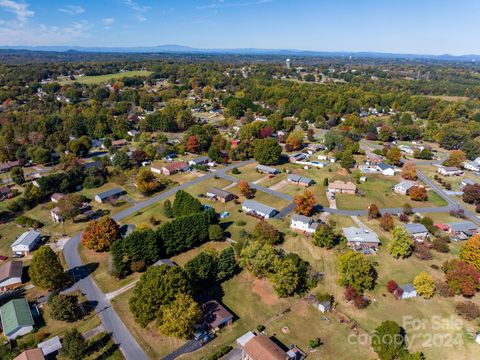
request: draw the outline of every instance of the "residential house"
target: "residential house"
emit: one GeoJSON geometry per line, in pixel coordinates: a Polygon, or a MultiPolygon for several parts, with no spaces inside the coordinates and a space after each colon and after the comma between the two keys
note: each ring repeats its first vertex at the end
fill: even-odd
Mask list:
{"type": "Polygon", "coordinates": [[[385,163],[386,162],[382,162],[377,164],[377,170],[383,174],[385,176],[393,176],[395,175],[395,171],[393,166],[390,165],[385,163]]]}
{"type": "Polygon", "coordinates": [[[52,220],[57,223],[61,223],[65,220],[62,214],[61,213],[61,209],[58,207],[54,207],[50,212],[52,220]]]}
{"type": "Polygon", "coordinates": [[[417,292],[415,288],[412,284],[404,284],[406,285],[401,285],[394,291],[394,295],[399,299],[401,300],[409,298],[413,298],[417,296],[417,292]]]}
{"type": "Polygon", "coordinates": [[[400,194],[404,195],[408,195],[412,187],[416,186],[417,185],[415,182],[408,180],[404,180],[394,186],[394,192],[400,194]]]}
{"type": "Polygon", "coordinates": [[[13,260],[15,261],[10,261],[1,265],[0,268],[0,293],[8,290],[14,289],[22,285],[22,278],[23,266],[22,261],[17,261],[13,260]]]}
{"type": "Polygon", "coordinates": [[[121,139],[117,140],[114,140],[111,142],[111,146],[115,148],[120,148],[124,147],[128,145],[128,141],[125,139],[121,139]]]}
{"type": "Polygon", "coordinates": [[[256,168],[257,171],[261,173],[272,175],[276,175],[280,173],[280,172],[278,169],[271,167],[263,165],[257,165],[256,168]]]}
{"type": "Polygon", "coordinates": [[[98,193],[100,194],[95,195],[95,201],[99,203],[103,203],[111,199],[114,199],[126,194],[126,191],[121,188],[114,188],[112,189],[104,192],[98,193]]]}
{"type": "Polygon", "coordinates": [[[208,164],[209,160],[208,156],[200,156],[202,157],[198,157],[189,161],[188,164],[191,166],[196,166],[208,164]]]}
{"type": "Polygon", "coordinates": [[[13,198],[14,195],[13,192],[9,186],[2,186],[4,187],[0,187],[0,201],[4,201],[2,200],[13,198]]]}
{"type": "Polygon", "coordinates": [[[375,233],[365,229],[356,227],[343,227],[343,233],[347,240],[347,245],[355,250],[376,250],[376,249],[380,243],[378,236],[375,233]]]}
{"type": "Polygon", "coordinates": [[[411,224],[405,224],[404,227],[405,229],[409,234],[412,238],[414,241],[422,242],[429,238],[429,233],[427,229],[423,224],[419,223],[413,223],[411,224]]]}
{"type": "Polygon", "coordinates": [[[13,340],[20,336],[22,336],[33,331],[34,320],[28,303],[25,298],[11,300],[2,306],[0,308],[0,314],[2,327],[4,336],[11,340],[13,340]]]}
{"type": "Polygon", "coordinates": [[[464,172],[460,169],[456,167],[451,167],[439,166],[437,170],[438,173],[444,176],[460,176],[464,174],[464,172]]]}
{"type": "Polygon", "coordinates": [[[206,193],[207,198],[208,198],[212,200],[220,201],[221,203],[225,203],[233,200],[237,197],[234,194],[227,191],[216,188],[210,188],[206,193]]]}
{"type": "Polygon", "coordinates": [[[211,300],[203,304],[202,307],[204,318],[203,319],[208,328],[214,331],[217,331],[224,327],[232,324],[233,320],[233,315],[223,306],[215,300],[211,300]]]}
{"type": "Polygon", "coordinates": [[[328,184],[328,191],[332,193],[349,194],[355,194],[357,189],[356,185],[354,183],[350,182],[345,183],[345,182],[338,180],[335,181],[328,184]]]}
{"type": "Polygon", "coordinates": [[[414,153],[414,149],[411,147],[407,145],[399,145],[398,147],[401,152],[408,155],[413,155],[414,153]]]}
{"type": "Polygon", "coordinates": [[[463,164],[463,168],[469,170],[476,172],[480,172],[480,164],[474,161],[465,161],[463,164]]]}
{"type": "Polygon", "coordinates": [[[151,171],[158,174],[162,174],[168,176],[174,175],[175,174],[180,171],[183,172],[190,170],[190,166],[187,163],[183,162],[176,162],[165,166],[153,165],[151,167],[151,171]]]}
{"type": "Polygon", "coordinates": [[[89,169],[103,169],[103,165],[100,161],[96,160],[98,161],[88,162],[87,162],[83,164],[83,168],[85,171],[89,169]]]}
{"type": "Polygon", "coordinates": [[[140,131],[136,130],[132,129],[134,130],[129,130],[127,133],[129,136],[134,137],[138,134],[140,134],[140,131]]]}
{"type": "Polygon", "coordinates": [[[45,360],[45,356],[43,354],[42,350],[39,348],[35,348],[33,349],[29,349],[24,351],[12,360],[45,360]]]}
{"type": "Polygon", "coordinates": [[[26,232],[19,236],[11,246],[12,252],[18,254],[29,255],[31,251],[33,251],[39,243],[41,238],[41,234],[36,231],[32,230],[27,232],[26,232]]]}
{"type": "Polygon", "coordinates": [[[302,153],[296,153],[298,154],[293,154],[289,156],[289,161],[292,163],[300,162],[307,159],[308,158],[308,154],[302,153]]]}
{"type": "Polygon", "coordinates": [[[480,164],[480,157],[476,157],[478,158],[474,159],[474,161],[480,164]]]}
{"type": "Polygon", "coordinates": [[[276,209],[258,202],[253,200],[245,200],[242,205],[242,210],[248,215],[256,216],[260,217],[264,219],[267,219],[276,215],[277,214],[277,210],[276,209]]]}
{"type": "Polygon", "coordinates": [[[265,122],[269,120],[268,119],[266,116],[256,116],[255,119],[255,121],[265,122]]]}
{"type": "Polygon", "coordinates": [[[63,193],[55,193],[53,194],[52,194],[50,198],[52,202],[57,203],[64,197],[65,197],[65,194],[63,193]]]}
{"type": "Polygon", "coordinates": [[[14,161],[10,161],[5,163],[0,164],[0,173],[6,173],[12,170],[13,168],[22,166],[23,165],[22,161],[18,160],[14,161]]]}
{"type": "Polygon", "coordinates": [[[367,152],[366,154],[367,158],[367,161],[366,161],[368,165],[378,165],[378,164],[383,162],[384,161],[383,157],[377,154],[371,152],[367,152]]]}
{"type": "Polygon", "coordinates": [[[44,356],[52,356],[56,354],[58,354],[59,350],[62,348],[62,344],[59,336],[56,336],[49,339],[39,343],[37,346],[42,352],[44,356]]]}
{"type": "Polygon", "coordinates": [[[287,181],[290,183],[307,187],[313,185],[314,183],[314,181],[312,179],[293,174],[289,174],[287,178],[287,181]]]}
{"type": "Polygon", "coordinates": [[[290,360],[295,358],[288,354],[275,342],[263,334],[259,334],[257,335],[250,331],[237,339],[237,343],[240,347],[242,351],[241,360],[290,360]]]}
{"type": "Polygon", "coordinates": [[[462,188],[468,185],[472,185],[476,184],[476,182],[468,178],[464,178],[463,180],[462,178],[461,186],[462,188]]]}
{"type": "Polygon", "coordinates": [[[309,155],[312,155],[317,152],[323,149],[325,147],[319,144],[311,143],[305,149],[309,155]]]}
{"type": "Polygon", "coordinates": [[[466,240],[470,237],[478,233],[479,230],[477,225],[470,221],[460,221],[458,222],[453,222],[445,224],[447,233],[451,236],[452,240],[456,240],[457,241],[462,240],[466,240]]]}
{"type": "Polygon", "coordinates": [[[313,234],[316,230],[318,227],[318,223],[313,220],[313,218],[307,216],[295,214],[292,217],[291,221],[290,228],[309,234],[313,234]]]}
{"type": "Polygon", "coordinates": [[[158,261],[153,264],[153,266],[157,266],[166,265],[170,267],[174,267],[179,266],[171,260],[169,259],[159,259],[158,261]]]}

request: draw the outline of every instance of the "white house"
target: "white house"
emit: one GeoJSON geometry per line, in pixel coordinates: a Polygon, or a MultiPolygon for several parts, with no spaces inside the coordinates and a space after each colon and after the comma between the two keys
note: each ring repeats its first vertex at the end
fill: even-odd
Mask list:
{"type": "Polygon", "coordinates": [[[464,169],[470,170],[472,171],[479,172],[480,170],[480,164],[474,161],[465,161],[463,164],[464,169]]]}
{"type": "Polygon", "coordinates": [[[343,233],[347,241],[347,246],[352,247],[355,251],[362,250],[375,250],[380,243],[380,241],[376,233],[370,231],[362,228],[354,227],[343,227],[343,233]]]}
{"type": "Polygon", "coordinates": [[[409,192],[412,187],[416,186],[416,183],[412,181],[408,180],[404,180],[394,186],[394,192],[400,194],[404,195],[408,195],[409,192]]]}
{"type": "Polygon", "coordinates": [[[412,238],[414,240],[419,242],[423,242],[425,240],[429,237],[429,233],[427,229],[423,224],[418,223],[414,223],[412,224],[405,224],[404,227],[405,229],[409,234],[412,238]]]}
{"type": "Polygon", "coordinates": [[[444,176],[458,176],[463,175],[464,172],[460,169],[456,167],[451,167],[439,166],[437,170],[438,173],[444,176]]]}
{"type": "Polygon", "coordinates": [[[245,213],[249,215],[258,216],[264,219],[267,219],[276,215],[277,211],[276,209],[258,202],[253,200],[245,200],[242,205],[242,209],[245,213]]]}
{"type": "Polygon", "coordinates": [[[15,241],[11,246],[12,252],[19,254],[28,255],[37,245],[40,240],[41,236],[39,232],[33,230],[24,233],[18,237],[15,241]]]}
{"type": "Polygon", "coordinates": [[[378,171],[383,172],[381,173],[385,176],[394,176],[395,174],[395,172],[394,167],[383,162],[382,162],[377,165],[377,167],[378,171]]]}
{"type": "Polygon", "coordinates": [[[480,343],[480,333],[477,333],[476,338],[475,336],[475,340],[479,345],[480,343]]]}
{"type": "Polygon", "coordinates": [[[396,296],[401,300],[409,298],[413,298],[417,296],[417,292],[415,288],[412,284],[406,284],[404,285],[400,285],[397,289],[395,293],[396,296]]]}
{"type": "Polygon", "coordinates": [[[318,226],[318,222],[314,222],[313,218],[302,215],[300,215],[294,214],[292,217],[290,226],[292,229],[301,231],[309,234],[313,234],[316,230],[318,226]]]}

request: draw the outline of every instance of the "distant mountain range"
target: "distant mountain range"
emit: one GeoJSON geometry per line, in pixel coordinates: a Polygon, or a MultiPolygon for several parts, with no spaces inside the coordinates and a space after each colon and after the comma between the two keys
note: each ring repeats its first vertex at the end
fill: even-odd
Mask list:
{"type": "Polygon", "coordinates": [[[322,56],[343,57],[380,58],[403,59],[426,59],[456,61],[480,61],[480,55],[468,54],[470,55],[454,55],[446,54],[440,55],[418,54],[385,53],[379,52],[351,52],[343,51],[335,52],[288,49],[270,49],[248,48],[217,49],[197,48],[172,44],[173,45],[167,45],[136,47],[101,47],[79,46],[0,46],[0,49],[64,52],[83,52],[106,53],[163,53],[196,54],[218,54],[241,55],[268,55],[291,56],[322,56]]]}

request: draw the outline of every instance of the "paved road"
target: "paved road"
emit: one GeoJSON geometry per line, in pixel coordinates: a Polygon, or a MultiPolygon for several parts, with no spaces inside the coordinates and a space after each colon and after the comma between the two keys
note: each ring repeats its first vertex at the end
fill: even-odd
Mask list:
{"type": "MultiPolygon", "coordinates": [[[[86,269],[78,253],[78,248],[82,234],[77,234],[68,241],[64,247],[64,255],[69,268],[76,280],[75,288],[80,289],[85,295],[88,301],[91,301],[95,306],[95,310],[101,320],[102,324],[107,331],[110,332],[127,360],[147,360],[147,357],[139,345],[113,309],[105,294],[97,287],[92,278],[86,269]]],[[[172,195],[179,190],[196,184],[218,175],[223,174],[234,167],[241,167],[253,162],[253,160],[249,160],[219,170],[194,179],[144,201],[137,203],[133,206],[113,216],[114,220],[119,221],[128,216],[148,206],[166,198],[172,195]]]]}

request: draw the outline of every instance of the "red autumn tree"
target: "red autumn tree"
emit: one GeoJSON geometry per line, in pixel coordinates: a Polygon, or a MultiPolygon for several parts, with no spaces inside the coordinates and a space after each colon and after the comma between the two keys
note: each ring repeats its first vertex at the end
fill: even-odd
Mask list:
{"type": "Polygon", "coordinates": [[[356,298],[357,297],[357,293],[356,292],[351,286],[347,286],[345,289],[345,294],[344,292],[345,299],[346,301],[350,301],[356,298]]]}
{"type": "Polygon", "coordinates": [[[265,127],[261,129],[259,134],[261,138],[264,138],[271,137],[273,133],[273,129],[270,127],[265,127]]]}
{"type": "Polygon", "coordinates": [[[188,138],[186,145],[186,150],[189,152],[193,153],[197,153],[199,148],[198,139],[197,137],[193,135],[188,138]]]}
{"type": "Polygon", "coordinates": [[[379,209],[376,204],[371,204],[368,208],[368,218],[369,220],[379,218],[381,215],[379,209]]]}
{"type": "Polygon", "coordinates": [[[392,216],[389,213],[385,213],[380,219],[380,225],[382,229],[386,231],[390,231],[393,229],[394,225],[394,221],[392,216]]]}
{"type": "Polygon", "coordinates": [[[295,212],[302,215],[309,216],[311,215],[315,207],[316,201],[316,200],[312,192],[305,190],[303,194],[298,194],[294,196],[295,208],[295,212]]]}
{"type": "Polygon", "coordinates": [[[103,217],[98,220],[90,221],[87,225],[82,235],[82,241],[83,245],[89,249],[97,251],[97,252],[108,251],[115,240],[117,240],[120,236],[119,226],[114,220],[109,217],[103,217]]]}
{"type": "Polygon", "coordinates": [[[387,282],[387,290],[389,293],[393,293],[397,290],[399,286],[398,285],[394,280],[391,280],[387,282]]]}
{"type": "Polygon", "coordinates": [[[473,265],[457,259],[453,259],[444,263],[442,267],[445,273],[447,283],[449,287],[455,294],[469,297],[474,296],[476,292],[480,289],[480,273],[473,265]]]}

